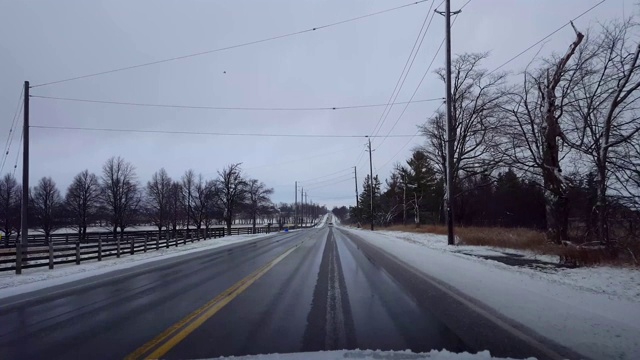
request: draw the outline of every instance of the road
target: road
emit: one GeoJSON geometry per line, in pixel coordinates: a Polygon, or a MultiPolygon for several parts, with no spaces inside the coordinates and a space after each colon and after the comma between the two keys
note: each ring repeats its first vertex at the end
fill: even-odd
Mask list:
{"type": "Polygon", "coordinates": [[[346,349],[410,350],[421,352],[437,349],[473,352],[486,349],[499,356],[549,358],[544,352],[454,298],[423,276],[418,275],[361,238],[341,228],[325,226],[320,228],[278,234],[251,241],[161,261],[0,301],[0,359],[99,359],[160,357],[169,359],[346,349]]]}

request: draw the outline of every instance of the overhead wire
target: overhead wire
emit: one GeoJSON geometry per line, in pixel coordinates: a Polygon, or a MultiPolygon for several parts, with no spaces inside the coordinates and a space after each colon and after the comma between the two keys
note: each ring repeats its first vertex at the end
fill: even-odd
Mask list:
{"type": "Polygon", "coordinates": [[[17,166],[20,154],[21,154],[22,146],[19,146],[23,143],[24,139],[23,137],[24,135],[24,128],[21,132],[18,151],[16,151],[16,156],[14,165],[13,170],[13,177],[15,177],[16,169],[17,171],[17,166]]]}
{"type": "Polygon", "coordinates": [[[347,177],[352,178],[353,178],[353,174],[351,173],[347,173],[335,177],[315,182],[299,182],[299,184],[306,187],[308,186],[313,187],[313,186],[329,182],[333,182],[337,180],[341,180],[347,177]]]}
{"type": "Polygon", "coordinates": [[[359,20],[389,12],[416,5],[430,0],[420,0],[414,2],[391,8],[331,23],[303,30],[265,38],[215,49],[179,56],[128,66],[113,69],[54,81],[33,85],[30,87],[34,88],[93,77],[144,67],[169,62],[180,60],[238,48],[257,44],[294,36],[327,28],[359,20]]]}
{"type": "MultiPolygon", "coordinates": [[[[415,133],[413,137],[409,138],[409,139],[393,156],[382,165],[379,169],[383,169],[384,168],[392,161],[403,151],[406,146],[408,146],[414,138],[420,134],[420,130],[415,133]]],[[[441,109],[444,104],[441,104],[434,112],[432,116],[436,114],[441,109]]]]}
{"type": "Polygon", "coordinates": [[[381,115],[373,129],[372,134],[377,133],[384,123],[393,106],[395,100],[399,94],[411,68],[431,23],[429,20],[429,26],[427,26],[427,30],[423,32],[424,29],[434,4],[435,0],[431,0],[431,4],[412,47],[411,51],[406,60],[400,75],[396,82],[393,90],[381,115]]]}
{"type": "MultiPolygon", "coordinates": [[[[446,39],[443,39],[439,46],[430,63],[428,67],[424,73],[420,81],[409,99],[413,99],[417,93],[421,85],[429,72],[439,53],[443,46],[446,39]]],[[[407,106],[405,106],[400,114],[392,126],[387,133],[387,135],[390,135],[397,125],[407,110],[407,106]]],[[[382,140],[377,146],[379,148],[386,140],[388,136],[385,136],[382,140]]],[[[460,9],[461,10],[469,4],[472,0],[468,0],[460,9]]],[[[452,22],[451,27],[453,27],[457,19],[457,15],[452,22]]]]}
{"type": "MultiPolygon", "coordinates": [[[[54,100],[75,102],[92,103],[111,105],[117,105],[143,107],[170,108],[183,109],[218,110],[262,111],[329,111],[353,109],[377,107],[387,106],[387,104],[370,104],[341,106],[319,107],[246,107],[198,106],[188,105],[166,104],[141,103],[133,102],[88,99],[35,95],[31,95],[31,98],[36,98],[54,100]]],[[[442,98],[433,98],[411,101],[411,103],[417,103],[430,102],[442,100],[442,98]]],[[[396,104],[408,104],[404,101],[395,103],[396,104]]]]}
{"type": "Polygon", "coordinates": [[[541,39],[525,49],[505,62],[500,65],[486,74],[489,75],[500,69],[511,62],[524,54],[536,46],[552,36],[569,25],[570,25],[572,21],[576,21],[577,20],[599,6],[607,0],[602,0],[572,19],[568,22],[555,30],[541,39]]]}
{"type": "MultiPolygon", "coordinates": [[[[215,132],[193,131],[179,131],[159,130],[137,129],[106,128],[86,127],[58,126],[40,125],[30,125],[31,128],[44,129],[66,130],[89,131],[116,132],[138,133],[157,134],[172,134],[195,135],[226,136],[264,137],[286,137],[309,138],[366,138],[370,135],[344,134],[291,134],[269,133],[227,133],[215,132]]],[[[411,134],[403,134],[401,135],[391,135],[394,137],[411,137],[411,134]]]]}
{"type": "Polygon", "coordinates": [[[324,187],[338,184],[343,183],[347,181],[353,181],[353,177],[346,179],[343,180],[330,183],[317,186],[308,188],[309,189],[305,188],[305,191],[309,190],[313,190],[324,187]]]}
{"type": "Polygon", "coordinates": [[[354,169],[351,167],[350,167],[339,171],[325,175],[308,179],[304,180],[298,180],[301,182],[308,182],[314,180],[331,176],[347,171],[350,171],[354,169]]]}
{"type": "MultiPolygon", "coordinates": [[[[342,150],[333,151],[301,158],[290,160],[285,161],[277,163],[271,163],[259,166],[251,167],[244,169],[246,170],[250,170],[268,167],[276,167],[287,164],[310,159],[316,158],[333,154],[338,153],[342,153],[346,151],[345,149],[340,149],[342,150]]],[[[348,150],[351,147],[347,147],[348,150]]]]}
{"type": "Polygon", "coordinates": [[[24,88],[22,88],[18,101],[14,115],[10,124],[10,128],[8,133],[4,151],[3,154],[3,158],[2,162],[0,166],[0,175],[3,170],[9,155],[11,146],[13,141],[13,137],[15,132],[14,130],[17,124],[17,120],[23,109],[24,101],[23,103],[24,93],[24,88]]]}

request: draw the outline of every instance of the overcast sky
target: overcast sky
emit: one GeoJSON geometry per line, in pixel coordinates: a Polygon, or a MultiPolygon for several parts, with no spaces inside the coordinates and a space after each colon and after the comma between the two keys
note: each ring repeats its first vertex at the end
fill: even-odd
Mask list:
{"type": "MultiPolygon", "coordinates": [[[[0,0],[0,141],[4,147],[23,82],[28,79],[34,85],[204,51],[312,28],[410,3],[406,1],[354,1],[162,0],[136,1],[0,0]]],[[[332,107],[387,103],[432,3],[428,2],[300,35],[166,63],[30,89],[32,95],[143,103],[230,107],[332,107]]],[[[106,158],[120,155],[135,165],[140,182],[146,184],[152,173],[163,167],[177,180],[189,167],[209,178],[227,164],[241,162],[246,173],[275,188],[274,201],[293,201],[294,180],[306,186],[309,198],[329,206],[355,204],[352,168],[357,163],[359,183],[369,171],[364,138],[253,137],[85,131],[31,128],[31,185],[44,176],[51,176],[64,192],[74,175],[85,168],[98,174],[106,158]]],[[[385,107],[327,111],[243,111],[133,107],[31,98],[31,125],[229,133],[371,135],[385,107]]],[[[601,0],[471,0],[457,20],[452,31],[454,53],[491,51],[484,67],[493,69],[601,0]]],[[[413,94],[444,36],[444,18],[435,16],[397,101],[406,101],[413,94]]],[[[405,160],[422,138],[399,137],[373,140],[374,173],[386,177],[395,162],[405,160]]],[[[579,29],[638,12],[633,0],[608,0],[575,23],[579,29]]],[[[390,134],[409,135],[438,107],[439,102],[423,102],[410,105],[390,134]]],[[[444,50],[440,53],[413,100],[444,97],[444,86],[431,71],[444,64],[444,50]]],[[[539,56],[564,52],[574,36],[570,28],[563,29],[546,42],[539,56]]],[[[541,47],[537,47],[503,68],[516,73],[523,69],[541,47]]],[[[395,105],[378,134],[388,134],[405,105],[395,105]]],[[[13,171],[21,129],[17,130],[3,172],[13,171]]],[[[452,10],[461,7],[467,0],[452,0],[452,10]]],[[[21,179],[21,159],[16,174],[21,179]]]]}

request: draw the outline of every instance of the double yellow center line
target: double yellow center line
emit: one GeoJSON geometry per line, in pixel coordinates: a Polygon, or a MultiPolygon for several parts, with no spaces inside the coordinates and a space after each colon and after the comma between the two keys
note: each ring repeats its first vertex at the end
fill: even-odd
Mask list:
{"type": "Polygon", "coordinates": [[[172,326],[153,339],[142,346],[125,358],[126,360],[143,359],[156,359],[163,356],[181,341],[245,290],[303,243],[306,239],[289,249],[279,256],[256,271],[235,284],[217,296],[206,304],[172,326]]]}

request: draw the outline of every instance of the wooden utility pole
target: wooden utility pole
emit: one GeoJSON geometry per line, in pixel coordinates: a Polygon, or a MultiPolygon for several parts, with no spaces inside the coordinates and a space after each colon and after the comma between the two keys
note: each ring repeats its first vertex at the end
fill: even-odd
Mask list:
{"type": "Polygon", "coordinates": [[[373,232],[374,228],[374,207],[373,203],[374,195],[374,186],[372,170],[372,156],[371,141],[369,137],[368,142],[368,147],[370,163],[370,200],[371,222],[371,229],[373,232]]]}
{"type": "Polygon", "coordinates": [[[298,208],[297,201],[297,180],[295,183],[295,188],[294,195],[295,193],[294,218],[294,228],[296,228],[297,224],[297,206],[298,208]]]}
{"type": "Polygon", "coordinates": [[[406,225],[406,219],[407,215],[406,208],[406,189],[407,185],[406,178],[406,173],[405,175],[403,170],[403,225],[406,225]]]}
{"type": "Polygon", "coordinates": [[[356,205],[356,209],[359,208],[359,199],[358,186],[357,173],[357,169],[355,165],[354,168],[354,173],[355,187],[356,205]]]}
{"type": "Polygon", "coordinates": [[[301,211],[300,220],[301,226],[304,222],[305,209],[304,202],[304,189],[302,186],[300,196],[301,194],[301,211]]]}
{"type": "Polygon", "coordinates": [[[26,250],[28,245],[28,211],[29,189],[29,102],[30,98],[29,89],[30,91],[29,81],[24,81],[24,106],[23,113],[24,117],[23,126],[23,157],[22,180],[22,194],[21,217],[21,229],[23,250],[26,250]]]}
{"type": "Polygon", "coordinates": [[[454,245],[453,216],[454,212],[453,203],[453,163],[455,136],[455,128],[453,120],[452,107],[451,65],[451,14],[460,14],[461,10],[451,13],[451,0],[445,0],[445,13],[438,11],[438,13],[445,16],[446,50],[446,118],[447,125],[446,130],[447,145],[446,154],[446,215],[448,234],[448,245],[454,245]]]}
{"type": "MultiPolygon", "coordinates": [[[[309,219],[310,215],[308,199],[308,195],[305,191],[305,203],[307,207],[307,220],[309,219]]],[[[305,223],[306,225],[306,222],[305,223]]]]}

